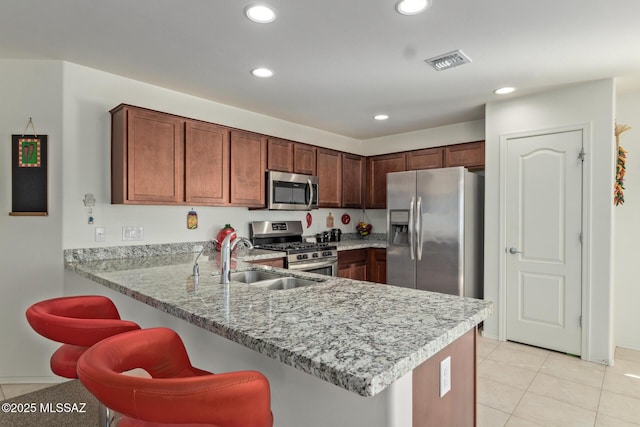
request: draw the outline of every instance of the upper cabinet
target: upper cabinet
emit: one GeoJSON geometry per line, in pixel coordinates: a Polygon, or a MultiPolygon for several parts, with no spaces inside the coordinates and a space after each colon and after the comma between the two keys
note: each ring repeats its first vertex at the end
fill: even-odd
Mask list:
{"type": "Polygon", "coordinates": [[[112,203],[129,204],[177,204],[183,202],[184,196],[184,120],[173,115],[122,105],[112,110],[112,170],[111,175],[112,203]]]}
{"type": "Polygon", "coordinates": [[[319,207],[340,207],[342,198],[342,154],[337,151],[319,148],[316,149],[316,172],[318,177],[319,195],[318,199],[319,207]]]}
{"type": "Polygon", "coordinates": [[[296,173],[310,175],[316,175],[316,148],[310,145],[299,143],[294,143],[294,172],[296,173]]]}
{"type": "Polygon", "coordinates": [[[225,205],[229,204],[229,187],[230,131],[224,127],[197,121],[187,120],[185,132],[185,201],[192,204],[225,205]]]}
{"type": "Polygon", "coordinates": [[[364,208],[364,199],[365,189],[364,185],[365,179],[365,158],[361,156],[346,153],[342,153],[342,202],[341,206],[347,208],[364,208]]]}
{"type": "Polygon", "coordinates": [[[444,147],[444,166],[447,167],[464,166],[471,170],[477,170],[484,169],[485,163],[485,141],[478,141],[470,143],[460,144],[444,147]]]}
{"type": "Polygon", "coordinates": [[[406,153],[395,153],[394,154],[380,155],[367,158],[367,201],[366,206],[371,209],[378,208],[386,208],[386,191],[387,189],[386,174],[391,172],[406,171],[406,153]]]}
{"type": "Polygon", "coordinates": [[[407,153],[407,170],[416,170],[438,168],[443,168],[444,148],[440,147],[433,148],[411,151],[407,153]]]}
{"type": "Polygon", "coordinates": [[[485,145],[482,141],[366,157],[254,133],[129,105],[121,104],[112,110],[112,147],[111,176],[112,204],[142,204],[265,207],[266,170],[270,170],[319,176],[319,208],[386,208],[386,174],[393,172],[444,167],[464,166],[472,170],[484,169],[485,145]]]}
{"type": "Polygon", "coordinates": [[[230,157],[231,157],[230,170],[230,201],[232,205],[251,207],[265,207],[265,172],[267,165],[267,139],[264,135],[248,132],[231,130],[230,157]]]}
{"type": "Polygon", "coordinates": [[[269,138],[267,148],[268,151],[267,156],[267,169],[273,171],[290,172],[294,171],[294,142],[275,138],[269,138]]]}

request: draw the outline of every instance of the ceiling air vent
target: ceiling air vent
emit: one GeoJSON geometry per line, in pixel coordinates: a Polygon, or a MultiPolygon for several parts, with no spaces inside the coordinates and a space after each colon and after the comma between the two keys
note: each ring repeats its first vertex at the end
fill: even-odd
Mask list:
{"type": "Polygon", "coordinates": [[[462,51],[456,50],[425,60],[425,62],[431,65],[435,70],[439,71],[459,66],[471,62],[471,59],[466,56],[462,51]]]}

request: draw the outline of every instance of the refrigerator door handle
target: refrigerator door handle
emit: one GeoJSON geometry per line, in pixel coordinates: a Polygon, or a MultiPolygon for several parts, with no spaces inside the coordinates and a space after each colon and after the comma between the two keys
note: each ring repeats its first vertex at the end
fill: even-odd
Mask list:
{"type": "Polygon", "coordinates": [[[419,196],[416,203],[416,244],[417,260],[421,260],[422,256],[423,237],[422,236],[422,207],[421,209],[422,202],[422,198],[419,196]]]}
{"type": "Polygon", "coordinates": [[[414,230],[415,226],[414,221],[414,211],[415,197],[411,197],[409,209],[409,228],[408,233],[409,237],[410,257],[411,261],[415,259],[414,236],[414,230]]]}

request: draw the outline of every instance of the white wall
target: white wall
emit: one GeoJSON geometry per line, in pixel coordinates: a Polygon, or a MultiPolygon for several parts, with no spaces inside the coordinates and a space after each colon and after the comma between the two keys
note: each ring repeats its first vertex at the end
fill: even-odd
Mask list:
{"type": "Polygon", "coordinates": [[[620,136],[620,143],[628,152],[627,157],[625,183],[625,203],[614,208],[615,228],[614,239],[615,243],[614,280],[615,300],[614,298],[615,313],[616,345],[640,351],[640,333],[638,333],[640,322],[640,311],[638,307],[640,300],[640,284],[637,267],[639,250],[638,245],[640,238],[640,223],[639,219],[640,207],[640,92],[636,92],[618,96],[616,104],[616,122],[628,125],[632,127],[620,136]]]}
{"type": "MultiPolygon", "coordinates": [[[[62,237],[62,108],[62,66],[61,62],[41,61],[0,61],[0,195],[0,335],[2,343],[0,347],[0,378],[4,378],[6,382],[19,382],[28,375],[34,382],[51,375],[47,358],[41,356],[55,351],[56,345],[33,333],[23,313],[32,302],[63,294],[62,237]],[[22,134],[31,116],[37,133],[48,135],[48,216],[29,217],[8,215],[12,207],[11,148],[12,134],[22,134]]],[[[33,133],[30,127],[26,134],[33,133]]]]}
{"type": "Polygon", "coordinates": [[[435,147],[484,140],[485,136],[485,120],[467,122],[417,131],[370,139],[362,141],[362,154],[367,156],[425,148],[435,147]]]}
{"type": "Polygon", "coordinates": [[[586,159],[585,170],[589,170],[591,192],[586,209],[591,222],[584,231],[588,246],[586,279],[591,291],[586,297],[589,303],[583,324],[588,333],[588,346],[582,354],[583,358],[609,364],[613,359],[613,328],[612,289],[613,267],[613,205],[612,201],[614,145],[613,136],[614,80],[601,80],[529,96],[515,97],[503,101],[489,103],[486,107],[486,145],[485,240],[485,298],[496,302],[496,308],[493,317],[485,323],[485,335],[495,337],[505,338],[505,325],[499,311],[500,261],[505,255],[503,244],[499,237],[503,224],[499,223],[500,213],[504,207],[500,205],[500,135],[513,133],[563,127],[573,125],[590,124],[591,140],[585,141],[586,159]]]}
{"type": "MultiPolygon", "coordinates": [[[[122,226],[139,225],[144,227],[144,243],[167,243],[205,240],[215,236],[220,228],[229,223],[244,235],[248,235],[248,222],[252,220],[271,219],[304,220],[307,212],[282,212],[250,211],[244,208],[195,207],[199,218],[199,227],[195,230],[187,230],[186,217],[190,207],[110,205],[110,110],[121,103],[125,103],[266,134],[357,153],[361,150],[359,141],[216,103],[74,64],[64,63],[64,140],[63,249],[91,247],[133,245],[141,242],[122,242],[122,226]],[[82,201],[85,193],[93,193],[96,198],[93,226],[87,223],[87,211],[82,201]],[[104,243],[95,243],[94,227],[105,227],[106,239],[104,243]]],[[[313,211],[313,226],[304,233],[312,234],[325,229],[325,219],[330,210],[313,211]]],[[[353,224],[343,227],[338,219],[346,211],[353,217],[360,215],[358,210],[333,209],[332,213],[336,218],[335,225],[345,232],[353,232],[353,224]]]]}

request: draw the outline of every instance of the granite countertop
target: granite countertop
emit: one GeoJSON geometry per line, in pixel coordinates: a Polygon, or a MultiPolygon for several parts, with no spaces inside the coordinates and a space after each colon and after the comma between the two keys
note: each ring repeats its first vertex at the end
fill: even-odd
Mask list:
{"type": "Polygon", "coordinates": [[[196,284],[191,276],[195,253],[79,262],[65,262],[65,268],[105,286],[317,377],[363,396],[374,396],[492,314],[493,306],[490,302],[404,288],[255,265],[237,261],[236,270],[272,270],[294,276],[323,281],[315,285],[286,290],[270,291],[248,284],[233,282],[228,285],[219,285],[219,271],[215,261],[200,258],[200,278],[196,284]]]}

